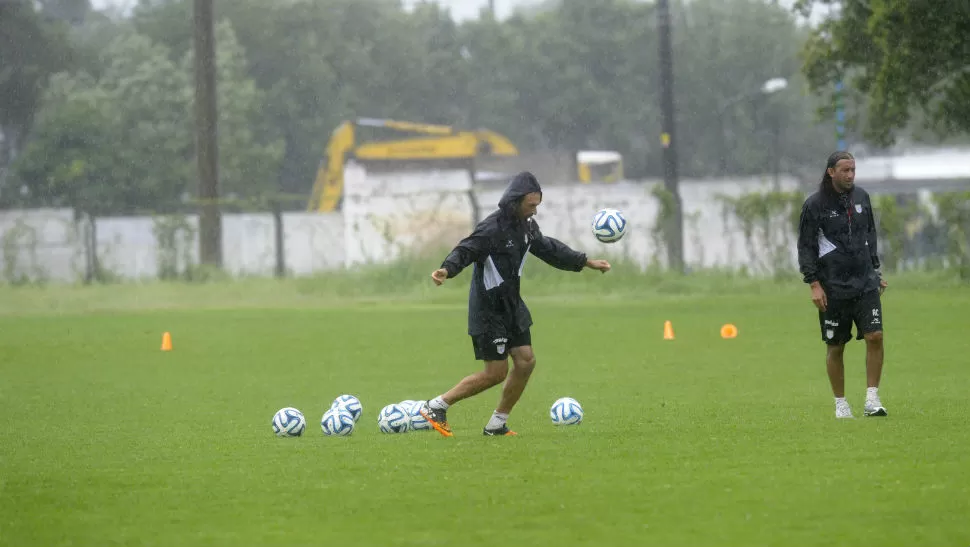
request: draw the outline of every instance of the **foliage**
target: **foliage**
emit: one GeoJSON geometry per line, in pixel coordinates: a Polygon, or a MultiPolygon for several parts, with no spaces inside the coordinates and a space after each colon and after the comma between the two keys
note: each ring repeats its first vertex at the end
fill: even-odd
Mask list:
{"type": "Polygon", "coordinates": [[[824,93],[842,78],[865,95],[869,105],[865,114],[866,136],[886,145],[894,141],[895,132],[908,124],[916,107],[925,115],[926,123],[942,134],[965,133],[970,130],[970,43],[966,38],[970,33],[970,1],[937,2],[930,8],[927,3],[908,0],[799,0],[795,8],[807,13],[816,4],[837,8],[831,16],[815,29],[804,50],[806,60],[804,70],[814,90],[824,93]]]}
{"type": "MultiPolygon", "coordinates": [[[[25,141],[49,76],[69,65],[72,53],[63,24],[43,17],[28,0],[7,0],[0,3],[0,174],[25,141]]],[[[0,175],[0,195],[3,194],[3,177],[0,175]]]]}
{"type": "Polygon", "coordinates": [[[97,79],[85,73],[56,75],[45,97],[45,104],[34,137],[13,167],[29,192],[27,205],[73,206],[95,215],[145,209],[163,210],[175,208],[187,187],[187,163],[191,142],[186,121],[189,80],[168,58],[166,50],[141,35],[128,33],[115,38],[102,53],[103,72],[97,79]]]}
{"type": "MultiPolygon", "coordinates": [[[[229,198],[236,196],[256,196],[276,192],[275,176],[283,153],[283,141],[266,138],[272,131],[265,126],[260,109],[265,99],[264,94],[247,75],[247,63],[245,54],[231,26],[226,20],[216,25],[215,33],[217,47],[217,87],[219,174],[220,193],[229,198]]],[[[183,74],[194,74],[194,52],[188,52],[183,59],[181,66],[183,74]]],[[[186,113],[186,120],[194,120],[194,110],[186,113]]],[[[194,98],[188,103],[194,106],[194,98]]]]}
{"type": "MultiPolygon", "coordinates": [[[[190,55],[186,55],[180,65],[172,62],[168,49],[130,30],[114,38],[102,53],[102,69],[97,77],[86,73],[59,73],[53,77],[32,141],[15,164],[15,171],[28,191],[24,205],[72,206],[97,215],[138,211],[171,212],[184,207],[185,196],[192,194],[195,169],[192,107],[194,98],[190,55]]],[[[218,29],[220,132],[222,182],[225,192],[245,195],[269,191],[265,184],[274,177],[282,152],[282,143],[268,138],[260,122],[261,92],[245,77],[244,56],[229,26],[223,23],[218,29]]]]}
{"type": "Polygon", "coordinates": [[[12,285],[22,285],[34,282],[42,283],[46,277],[46,272],[37,265],[37,257],[38,237],[37,230],[21,219],[17,219],[12,227],[5,231],[0,238],[0,251],[3,257],[3,280],[12,285]],[[25,253],[31,265],[27,266],[21,264],[21,258],[25,253]]]}
{"type": "Polygon", "coordinates": [[[873,206],[875,210],[877,223],[878,247],[882,269],[888,272],[895,272],[902,268],[901,262],[914,225],[929,213],[914,200],[902,205],[896,195],[881,195],[873,197],[873,206]]]}
{"type": "Polygon", "coordinates": [[[799,216],[805,197],[803,193],[795,191],[791,192],[772,191],[763,193],[750,193],[737,196],[719,195],[727,213],[740,224],[745,241],[752,257],[761,256],[757,249],[767,249],[767,262],[753,265],[755,269],[768,273],[778,278],[788,276],[793,268],[791,257],[797,235],[799,216]]]}
{"type": "Polygon", "coordinates": [[[937,207],[941,224],[945,227],[947,239],[947,250],[949,266],[957,271],[961,279],[970,280],[970,192],[952,192],[934,195],[934,200],[937,207]]]}
{"type": "Polygon", "coordinates": [[[658,202],[658,213],[651,230],[651,237],[654,248],[653,265],[658,267],[666,262],[666,254],[671,237],[671,232],[677,204],[674,194],[658,183],[651,188],[650,193],[658,202]]]}
{"type": "MultiPolygon", "coordinates": [[[[249,76],[265,94],[263,114],[269,133],[283,137],[285,151],[278,178],[284,192],[306,194],[330,132],[343,120],[359,116],[394,118],[471,127],[487,127],[509,136],[522,150],[605,148],[623,151],[629,176],[660,175],[656,24],[652,4],[619,0],[559,1],[530,17],[517,16],[500,22],[487,17],[458,24],[433,3],[422,3],[407,14],[394,2],[379,0],[337,0],[281,3],[269,12],[260,0],[238,0],[218,5],[217,17],[230,21],[247,55],[249,76]]],[[[676,81],[683,175],[702,176],[722,172],[763,173],[773,152],[785,155],[787,168],[823,154],[828,130],[814,126],[812,102],[803,97],[796,75],[798,29],[790,12],[755,0],[698,0],[675,4],[676,81]],[[778,75],[793,79],[789,91],[758,101],[762,82],[778,75]],[[719,134],[710,121],[721,104],[742,96],[724,112],[726,130],[719,134]],[[789,130],[775,141],[767,129],[776,120],[789,130]],[[777,150],[768,145],[777,141],[785,144],[777,150]]],[[[168,46],[175,60],[191,49],[191,30],[182,23],[191,16],[190,0],[145,3],[137,9],[132,22],[139,31],[168,46]]]]}
{"type": "Polygon", "coordinates": [[[184,215],[171,215],[153,217],[153,232],[156,238],[158,253],[157,259],[159,279],[166,280],[182,279],[192,269],[193,263],[191,250],[195,237],[195,230],[184,215]]]}

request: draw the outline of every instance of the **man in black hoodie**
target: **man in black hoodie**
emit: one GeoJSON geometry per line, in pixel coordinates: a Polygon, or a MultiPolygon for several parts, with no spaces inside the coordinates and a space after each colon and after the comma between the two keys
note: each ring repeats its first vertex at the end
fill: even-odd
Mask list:
{"type": "Polygon", "coordinates": [[[505,381],[500,402],[483,431],[486,436],[516,435],[507,426],[507,418],[525,388],[536,362],[531,345],[531,315],[520,295],[521,278],[528,252],[558,269],[577,272],[586,267],[605,273],[611,268],[607,260],[592,260],[555,239],[543,235],[533,217],[542,199],[542,190],[533,173],[524,172],[515,176],[499,201],[499,209],[480,222],[471,234],[459,243],[431,275],[433,282],[438,285],[456,276],[467,266],[474,264],[469,296],[468,317],[468,333],[472,339],[476,359],[485,361],[485,370],[466,377],[450,390],[422,404],[419,411],[439,433],[447,437],[453,436],[446,417],[447,408],[459,401],[475,395],[505,381]],[[509,355],[514,363],[510,374],[508,363],[509,355]]]}
{"type": "Polygon", "coordinates": [[[852,322],[856,324],[857,338],[866,340],[867,393],[864,416],[886,416],[887,412],[880,400],[878,391],[884,359],[881,296],[887,284],[881,277],[877,252],[876,226],[871,202],[868,193],[854,185],[855,161],[849,152],[839,151],[829,157],[819,190],[807,198],[801,211],[798,241],[798,260],[804,282],[810,284],[813,304],[817,307],[823,341],[827,344],[826,367],[835,399],[836,418],[853,418],[852,412],[844,394],[844,346],[852,337],[852,322]]]}

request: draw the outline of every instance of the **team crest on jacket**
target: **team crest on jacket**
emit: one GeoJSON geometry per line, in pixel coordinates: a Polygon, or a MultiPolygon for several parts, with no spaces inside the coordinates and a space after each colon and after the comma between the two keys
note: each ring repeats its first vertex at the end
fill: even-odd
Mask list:
{"type": "Polygon", "coordinates": [[[855,209],[857,213],[861,213],[862,211],[862,205],[860,204],[855,204],[855,209]]]}

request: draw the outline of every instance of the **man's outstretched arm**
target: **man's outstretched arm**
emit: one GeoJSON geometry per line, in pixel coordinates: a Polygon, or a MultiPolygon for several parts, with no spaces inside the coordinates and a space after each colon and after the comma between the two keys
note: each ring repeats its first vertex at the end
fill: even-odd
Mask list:
{"type": "Polygon", "coordinates": [[[458,243],[444,260],[439,268],[432,273],[432,278],[436,285],[441,285],[445,280],[456,276],[468,266],[487,254],[489,240],[481,227],[477,227],[473,233],[458,243]]]}

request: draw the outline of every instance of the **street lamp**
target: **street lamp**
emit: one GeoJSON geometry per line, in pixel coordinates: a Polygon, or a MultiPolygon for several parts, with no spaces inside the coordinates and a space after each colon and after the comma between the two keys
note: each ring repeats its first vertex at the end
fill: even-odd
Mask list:
{"type": "Polygon", "coordinates": [[[788,86],[788,80],[785,78],[779,77],[770,79],[764,82],[760,90],[764,94],[772,94],[779,91],[785,90],[788,86]]]}
{"type": "MultiPolygon", "coordinates": [[[[784,90],[788,88],[788,80],[783,77],[776,77],[765,81],[759,88],[746,91],[720,104],[717,109],[717,117],[720,133],[720,148],[719,169],[722,174],[727,170],[726,149],[726,140],[723,116],[727,108],[743,100],[758,94],[767,95],[771,95],[784,90]]],[[[779,129],[776,121],[775,134],[776,138],[779,129]]],[[[775,144],[777,148],[777,137],[775,144]]]]}

